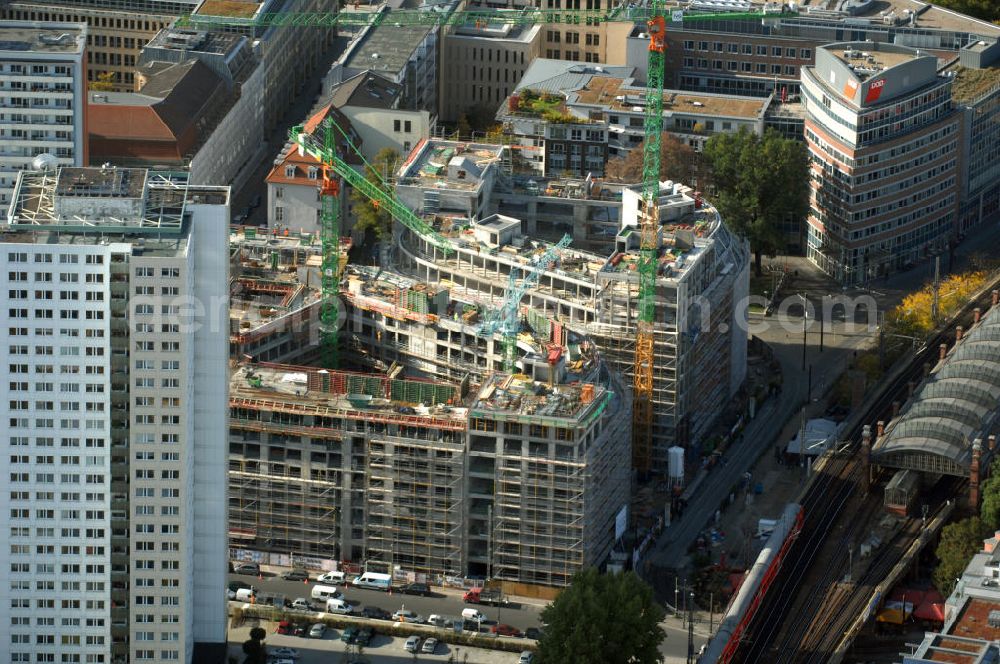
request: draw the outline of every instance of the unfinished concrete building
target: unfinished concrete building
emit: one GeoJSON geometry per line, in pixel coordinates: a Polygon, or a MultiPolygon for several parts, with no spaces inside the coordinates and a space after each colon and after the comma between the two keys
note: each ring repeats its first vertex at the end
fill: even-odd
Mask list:
{"type": "Polygon", "coordinates": [[[582,566],[602,564],[614,543],[614,517],[628,499],[628,442],[621,434],[630,424],[620,396],[595,384],[553,385],[504,374],[491,375],[481,386],[401,379],[379,375],[262,363],[237,366],[230,387],[230,539],[233,547],[376,566],[433,579],[452,574],[486,574],[518,583],[564,585],[582,566]]]}
{"type": "MultiPolygon", "coordinates": [[[[660,236],[654,389],[654,470],[666,472],[667,449],[674,445],[698,446],[716,419],[719,404],[727,402],[742,386],[746,372],[745,300],[748,287],[749,250],[745,242],[728,231],[717,211],[688,187],[664,181],[659,201],[662,226],[660,236]]],[[[502,150],[489,151],[488,146],[431,140],[413,153],[398,173],[397,190],[405,203],[432,221],[437,231],[452,243],[455,251],[447,256],[429,240],[401,229],[396,258],[400,270],[420,280],[449,286],[453,297],[489,308],[502,300],[510,271],[529,269],[551,245],[523,235],[524,222],[504,215],[482,216],[496,205],[510,205],[513,196],[526,197],[526,185],[546,192],[560,185],[536,178],[525,183],[505,173],[502,150]]],[[[639,280],[635,265],[638,259],[638,215],[640,195],[636,187],[621,188],[620,218],[616,233],[602,242],[592,233],[589,244],[594,251],[562,249],[557,262],[522,299],[522,312],[533,329],[533,320],[557,342],[565,345],[573,338],[595,343],[611,366],[630,384],[634,351],[634,327],[639,280]]],[[[463,360],[466,344],[474,345],[476,361],[481,367],[495,356],[497,340],[477,339],[474,330],[460,337],[463,360]]],[[[553,235],[549,226],[560,218],[535,215],[529,222],[536,237],[553,235]]],[[[588,210],[607,207],[606,199],[577,199],[584,220],[588,210]]],[[[432,354],[450,353],[440,336],[432,354]]],[[[588,178],[583,188],[591,192],[598,184],[588,178]]]]}

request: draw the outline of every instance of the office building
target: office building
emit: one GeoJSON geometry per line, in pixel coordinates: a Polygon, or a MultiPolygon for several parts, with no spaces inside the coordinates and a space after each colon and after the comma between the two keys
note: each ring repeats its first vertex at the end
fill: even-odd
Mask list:
{"type": "Polygon", "coordinates": [[[0,21],[0,75],[4,82],[0,87],[0,208],[5,209],[10,202],[18,170],[29,167],[37,155],[48,153],[55,157],[59,165],[71,166],[87,164],[87,122],[85,44],[87,33],[86,26],[78,24],[13,21],[0,21]]]}
{"type": "Polygon", "coordinates": [[[815,66],[802,69],[802,92],[806,110],[805,135],[811,158],[807,257],[825,272],[844,284],[857,284],[906,267],[947,249],[948,242],[955,232],[960,176],[960,117],[951,102],[952,77],[937,73],[937,58],[918,49],[876,43],[848,42],[819,48],[815,66]]]}
{"type": "Polygon", "coordinates": [[[961,50],[959,63],[946,71],[953,76],[952,97],[962,116],[962,175],[960,193],[961,198],[957,234],[963,236],[982,223],[995,218],[1000,208],[1000,62],[1000,43],[987,44],[981,41],[961,50]]]}
{"type": "Polygon", "coordinates": [[[183,176],[136,169],[54,167],[52,158],[40,158],[36,165],[47,170],[21,172],[2,228],[0,258],[7,302],[1,311],[8,339],[0,351],[10,379],[4,382],[2,406],[7,429],[1,443],[11,472],[3,474],[0,502],[9,526],[0,555],[0,621],[7,635],[0,643],[2,661],[161,662],[221,661],[226,638],[225,455],[227,388],[227,271],[228,188],[188,186],[183,176]]]}

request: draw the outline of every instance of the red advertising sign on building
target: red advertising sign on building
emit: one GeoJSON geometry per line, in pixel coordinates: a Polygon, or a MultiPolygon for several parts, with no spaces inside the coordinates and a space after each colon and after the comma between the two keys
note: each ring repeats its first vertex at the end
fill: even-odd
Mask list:
{"type": "Polygon", "coordinates": [[[866,95],[865,103],[871,103],[877,100],[880,96],[885,83],[885,79],[882,79],[871,82],[866,95]]]}

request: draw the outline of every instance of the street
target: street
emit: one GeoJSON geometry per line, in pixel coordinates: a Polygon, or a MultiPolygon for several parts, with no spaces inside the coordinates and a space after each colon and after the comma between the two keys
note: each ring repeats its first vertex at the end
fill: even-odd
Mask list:
{"type": "MultiPolygon", "coordinates": [[[[477,608],[489,618],[489,626],[498,622],[511,625],[522,631],[530,627],[540,627],[539,614],[545,603],[539,600],[537,604],[519,603],[512,599],[510,604],[498,607],[464,604],[458,591],[450,589],[444,592],[439,588],[433,588],[435,597],[423,597],[395,592],[391,595],[380,591],[355,588],[349,585],[339,587],[348,602],[359,609],[365,606],[374,606],[392,613],[403,608],[413,611],[426,619],[432,614],[436,614],[456,618],[460,617],[463,608],[477,608]]],[[[239,581],[252,584],[261,593],[283,594],[290,601],[302,596],[318,604],[320,600],[311,600],[310,595],[314,583],[286,581],[277,576],[264,575],[263,580],[251,576],[231,574],[228,581],[239,581]]]]}

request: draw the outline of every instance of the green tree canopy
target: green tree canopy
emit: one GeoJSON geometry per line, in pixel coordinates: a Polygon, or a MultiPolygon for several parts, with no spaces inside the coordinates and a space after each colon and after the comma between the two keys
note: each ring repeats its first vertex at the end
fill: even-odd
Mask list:
{"type": "MultiPolygon", "coordinates": [[[[383,240],[391,237],[392,227],[392,218],[389,212],[379,207],[358,190],[351,191],[351,199],[354,206],[354,212],[356,217],[355,228],[367,235],[372,235],[377,240],[383,240]]],[[[365,169],[366,178],[371,182],[381,186],[382,181],[391,181],[393,175],[400,162],[400,154],[392,148],[382,148],[365,169]]]]}
{"type": "Polygon", "coordinates": [[[961,13],[988,21],[997,22],[1000,18],[1000,4],[995,0],[938,0],[935,4],[961,13]]]}
{"type": "MultiPolygon", "coordinates": [[[[660,167],[659,176],[661,180],[668,179],[705,190],[707,185],[707,170],[702,155],[673,134],[665,132],[661,136],[660,167]]],[[[606,177],[617,182],[636,183],[643,181],[643,144],[639,144],[624,156],[609,160],[606,165],[606,177]]]]}
{"type": "Polygon", "coordinates": [[[559,594],[555,601],[543,610],[541,617],[547,627],[539,643],[538,658],[539,664],[651,664],[660,661],[659,645],[666,636],[659,624],[664,618],[666,611],[654,601],[652,589],[631,572],[620,574],[602,574],[591,568],[577,574],[570,586],[559,594]]]}
{"type": "Polygon", "coordinates": [[[984,530],[993,531],[1000,529],[1000,455],[993,460],[990,467],[988,477],[982,485],[982,502],[980,516],[984,530]]]}
{"type": "Polygon", "coordinates": [[[946,596],[950,594],[956,582],[972,558],[982,547],[982,538],[987,530],[979,517],[973,516],[945,526],[942,530],[940,541],[935,553],[940,562],[933,573],[933,580],[940,592],[946,596]]]}
{"type": "Polygon", "coordinates": [[[739,132],[716,134],[706,142],[704,154],[711,171],[711,178],[715,188],[713,200],[724,220],[735,232],[748,239],[755,254],[755,271],[760,277],[762,254],[776,254],[785,245],[781,226],[786,220],[800,222],[805,219],[809,207],[808,160],[805,144],[781,136],[777,131],[769,130],[761,137],[742,127],[739,132]]]}

